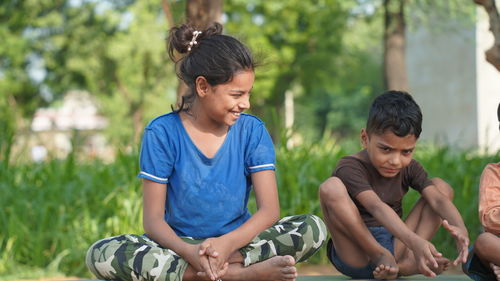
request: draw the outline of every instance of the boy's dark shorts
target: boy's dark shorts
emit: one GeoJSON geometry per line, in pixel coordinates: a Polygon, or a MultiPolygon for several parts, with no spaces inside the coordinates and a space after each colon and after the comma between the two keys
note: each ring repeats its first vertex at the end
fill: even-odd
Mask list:
{"type": "Polygon", "coordinates": [[[465,274],[469,276],[472,279],[476,281],[483,281],[496,280],[496,277],[493,271],[490,267],[486,266],[481,262],[479,258],[474,252],[474,244],[469,249],[469,254],[467,262],[462,265],[462,268],[465,274]]]}
{"type": "MultiPolygon", "coordinates": [[[[373,272],[377,265],[370,263],[363,267],[353,267],[343,262],[337,254],[331,239],[328,240],[327,247],[327,255],[329,259],[336,269],[343,274],[348,276],[354,279],[374,279],[373,272]]],[[[382,226],[376,227],[367,227],[377,241],[385,248],[388,249],[394,256],[394,237],[386,228],[382,226]]]]}

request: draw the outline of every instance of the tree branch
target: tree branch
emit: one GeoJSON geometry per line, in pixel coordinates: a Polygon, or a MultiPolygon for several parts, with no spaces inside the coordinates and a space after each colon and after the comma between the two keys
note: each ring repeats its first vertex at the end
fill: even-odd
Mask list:
{"type": "Polygon", "coordinates": [[[494,36],[494,45],[489,49],[485,52],[486,60],[490,63],[500,72],[500,18],[499,13],[494,0],[474,0],[475,3],[481,6],[483,6],[487,13],[489,18],[490,30],[494,36]]]}

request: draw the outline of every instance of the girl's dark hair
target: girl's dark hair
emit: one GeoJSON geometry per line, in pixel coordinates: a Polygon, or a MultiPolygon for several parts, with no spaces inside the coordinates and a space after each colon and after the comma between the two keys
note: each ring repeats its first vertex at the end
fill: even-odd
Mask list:
{"type": "Polygon", "coordinates": [[[388,91],[379,96],[374,100],[370,110],[366,126],[366,130],[369,135],[373,133],[378,134],[382,134],[387,130],[391,130],[396,136],[403,137],[412,134],[418,139],[422,130],[422,114],[420,108],[409,93],[398,91],[388,91]]]}
{"type": "Polygon", "coordinates": [[[213,23],[194,38],[196,29],[191,25],[186,24],[176,27],[170,29],[168,40],[168,52],[170,57],[176,64],[178,77],[184,81],[190,90],[182,96],[182,101],[178,106],[177,113],[184,110],[188,111],[196,96],[196,88],[195,81],[197,77],[202,76],[213,86],[231,81],[235,73],[244,70],[252,70],[256,67],[249,49],[236,39],[230,36],[222,34],[223,26],[218,23],[213,23]],[[178,60],[175,59],[175,51],[183,56],[178,60]]]}

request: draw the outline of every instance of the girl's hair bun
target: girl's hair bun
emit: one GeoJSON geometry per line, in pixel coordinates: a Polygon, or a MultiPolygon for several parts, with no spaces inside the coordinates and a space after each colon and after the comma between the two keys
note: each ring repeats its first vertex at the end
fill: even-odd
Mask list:
{"type": "Polygon", "coordinates": [[[176,27],[172,27],[169,32],[168,43],[168,52],[171,58],[174,60],[174,50],[181,54],[186,54],[195,49],[198,44],[200,44],[202,39],[210,36],[222,34],[223,27],[220,23],[214,22],[207,29],[203,30],[197,30],[193,25],[189,24],[184,24],[176,27]]]}

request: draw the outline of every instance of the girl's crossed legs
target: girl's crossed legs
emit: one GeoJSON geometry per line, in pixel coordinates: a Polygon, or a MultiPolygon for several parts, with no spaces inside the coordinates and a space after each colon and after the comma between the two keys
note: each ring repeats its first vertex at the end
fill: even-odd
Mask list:
{"type": "MultiPolygon", "coordinates": [[[[258,235],[246,246],[230,257],[228,271],[223,279],[230,280],[295,280],[296,274],[295,263],[306,260],[320,249],[326,239],[326,228],[321,219],[313,215],[298,215],[284,218],[258,235]]],[[[144,235],[140,236],[127,234],[99,240],[90,247],[87,253],[86,263],[91,272],[101,279],[141,280],[195,280],[200,279],[193,268],[177,254],[171,250],[162,247],[144,235]]],[[[183,238],[184,241],[191,243],[199,243],[202,241],[189,238],[183,238]]]]}

